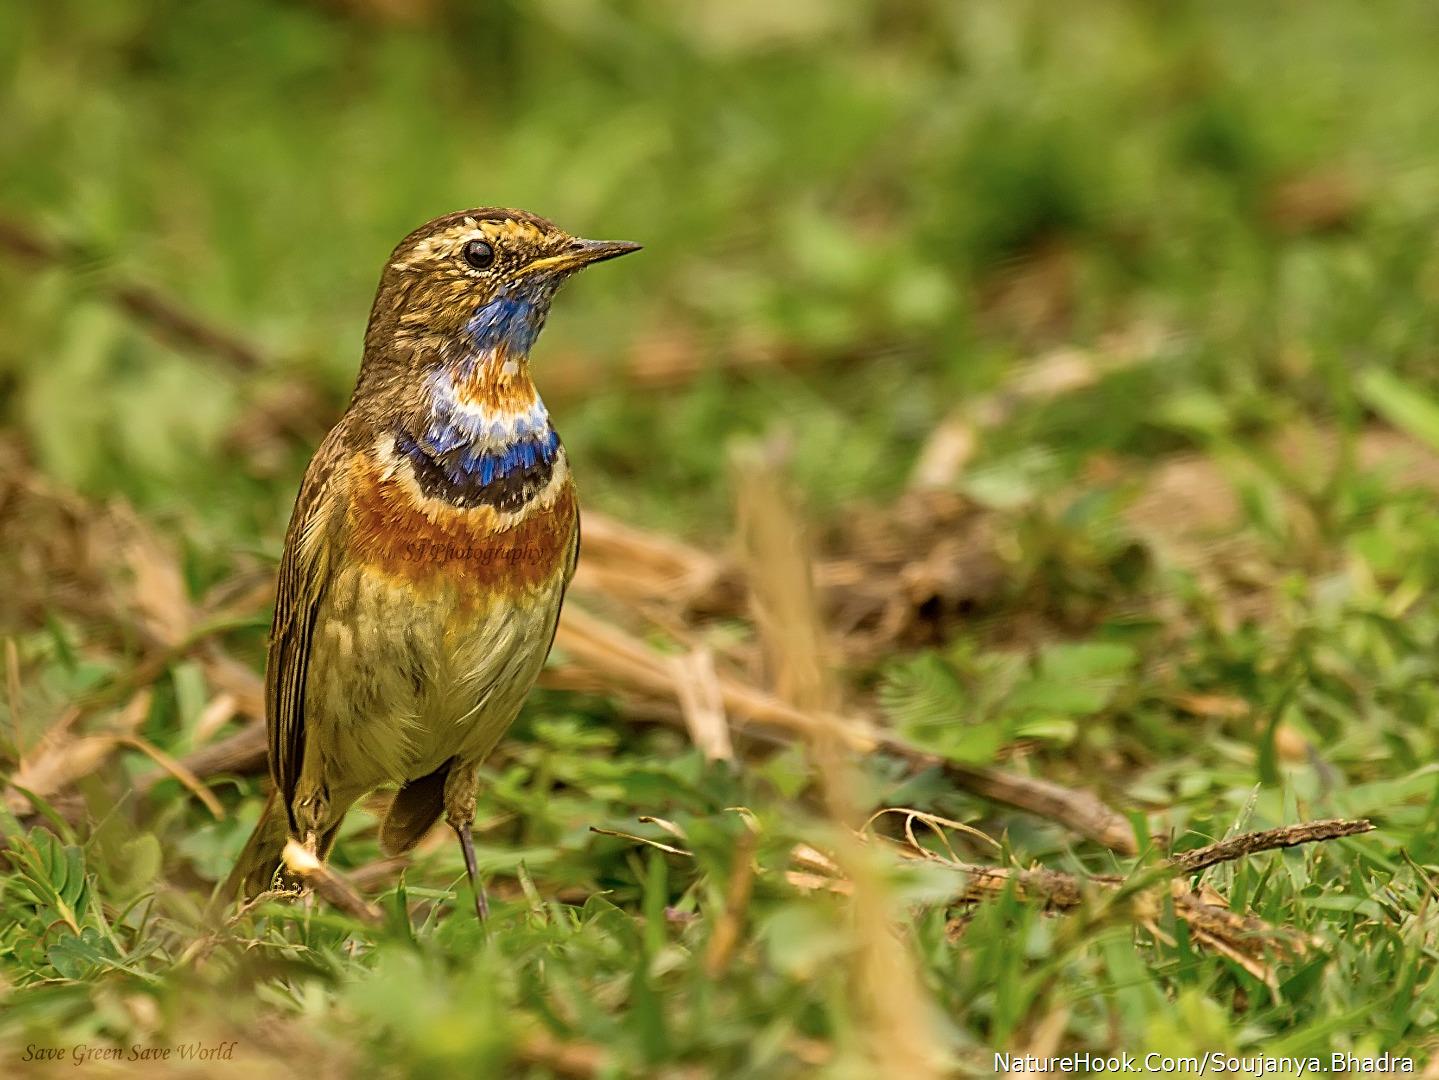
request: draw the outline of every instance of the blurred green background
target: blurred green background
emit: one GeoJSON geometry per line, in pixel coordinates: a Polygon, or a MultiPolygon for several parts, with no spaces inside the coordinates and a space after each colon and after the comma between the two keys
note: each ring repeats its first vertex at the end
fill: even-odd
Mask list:
{"type": "Polygon", "coordinates": [[[1220,404],[1202,415],[1231,426],[1271,420],[1276,409],[1343,408],[1342,373],[1375,358],[1421,370],[1434,337],[1432,236],[1439,172],[1427,154],[1433,102],[1425,77],[1438,27],[1425,4],[1377,3],[1362,20],[1297,4],[1091,4],[1064,18],[1040,4],[738,2],[682,14],[661,3],[337,3],[7,4],[0,40],[9,99],[0,144],[6,211],[86,246],[78,274],[5,267],[7,421],[25,430],[42,464],[70,483],[183,506],[244,487],[214,467],[226,433],[270,381],[313,380],[333,405],[348,394],[378,267],[396,238],[432,215],[468,205],[521,205],[586,235],[639,238],[649,253],[619,271],[587,276],[557,310],[538,361],[568,359],[590,376],[560,413],[592,497],[650,520],[718,510],[723,438],[784,416],[797,427],[800,478],[820,500],[894,491],[923,437],[953,403],[986,388],[1046,347],[1147,330],[1158,352],[1124,391],[1147,406],[1113,413],[1069,448],[1149,451],[1199,393],[1220,404]],[[272,363],[242,379],[149,344],[87,291],[99,274],[136,276],[254,344],[272,363]],[[622,377],[626,357],[677,353],[701,373],[670,395],[640,393],[622,377]],[[1011,280],[1027,262],[1040,280],[1011,280]]]}
{"type": "MultiPolygon", "coordinates": [[[[431,216],[470,205],[523,206],[581,235],[643,242],[644,254],[579,279],[559,301],[535,355],[535,378],[568,445],[586,508],[720,550],[732,532],[731,442],[783,431],[802,513],[841,532],[854,506],[899,499],[936,429],[957,422],[973,443],[941,484],[990,514],[1006,584],[981,625],[950,627],[928,652],[905,646],[843,672],[853,698],[937,753],[1089,785],[1184,845],[1307,817],[1371,815],[1381,834],[1312,852],[1264,857],[1220,879],[1232,903],[1310,941],[1267,982],[1227,958],[1151,937],[1103,907],[1063,924],[1012,898],[955,921],[928,880],[898,885],[940,1046],[973,1069],[1000,1047],[1430,1051],[1439,1015],[1434,684],[1439,646],[1439,158],[1434,151],[1439,8],[1422,0],[1368,3],[943,0],[516,1],[382,0],[19,2],[0,5],[0,458],[8,473],[99,505],[123,503],[176,546],[193,596],[275,558],[303,463],[348,397],[378,270],[395,240],[431,216]],[[136,291],[199,325],[168,337],[136,291]]],[[[665,916],[723,898],[736,833],[714,822],[739,803],[765,818],[775,852],[813,826],[795,801],[814,779],[794,753],[742,777],[718,776],[673,737],[629,730],[604,699],[545,693],[526,715],[488,811],[523,823],[493,848],[524,849],[540,895],[484,946],[448,921],[373,933],[326,914],[256,916],[252,942],[205,975],[192,970],[193,894],[222,873],[259,805],[254,778],[218,788],[236,818],[214,824],[171,782],[124,810],[153,866],[79,831],[11,820],[41,868],[6,879],[5,1039],[173,1041],[187,1030],[234,1034],[273,1068],[292,1050],[342,1074],[432,1068],[570,1075],[524,1033],[596,1047],[591,1074],[761,1075],[867,1068],[826,901],[761,888],[741,955],[719,980],[700,964],[708,931],[665,916]],[[586,833],[651,812],[686,821],[699,863],[670,866],[586,833]],[[61,920],[38,898],[68,849],[82,852],[93,893],[65,945],[31,946],[61,920]],[[557,895],[608,895],[564,910],[557,895]]],[[[13,656],[8,712],[22,747],[81,696],[128,680],[144,651],[123,627],[104,633],[30,598],[0,605],[13,656]]],[[[867,764],[867,803],[921,806],[1006,834],[1016,861],[1112,872],[1113,856],[878,759],[867,764]]],[[[184,657],[167,658],[144,727],[154,744],[182,754],[211,687],[184,657]]],[[[258,671],[264,618],[231,629],[229,648],[258,671]]],[[[432,859],[425,888],[454,885],[452,855],[432,859]]],[[[31,528],[9,502],[6,548],[31,528]]]]}

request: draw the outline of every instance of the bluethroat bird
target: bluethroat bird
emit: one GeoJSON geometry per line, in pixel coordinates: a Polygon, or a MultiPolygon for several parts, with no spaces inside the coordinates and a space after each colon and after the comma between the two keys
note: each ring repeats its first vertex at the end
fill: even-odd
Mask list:
{"type": "Polygon", "coordinates": [[[367,328],[363,359],[351,402],[308,465],[285,537],[266,673],[268,758],[275,790],[225,887],[226,896],[254,896],[285,876],[283,850],[291,838],[320,860],[328,855],[344,815],[360,797],[383,784],[399,785],[379,837],[386,853],[407,851],[443,815],[457,834],[480,919],[487,913],[471,840],[480,765],[512,723],[549,653],[580,546],[579,514],[566,454],[530,375],[529,356],[559,285],[584,266],[638,250],[637,243],[578,240],[543,218],[518,210],[482,207],[431,220],[399,243],[383,271],[367,328]]]}

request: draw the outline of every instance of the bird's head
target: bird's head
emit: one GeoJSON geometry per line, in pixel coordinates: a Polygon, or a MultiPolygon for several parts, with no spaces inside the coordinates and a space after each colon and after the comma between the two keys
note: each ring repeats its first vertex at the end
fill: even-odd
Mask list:
{"type": "Polygon", "coordinates": [[[475,360],[488,364],[522,363],[541,328],[556,290],[567,278],[587,265],[639,250],[638,243],[584,240],[573,236],[547,220],[519,209],[481,208],[457,212],[435,219],[408,235],[394,250],[384,269],[366,337],[366,361],[385,359],[423,367],[475,360]]]}

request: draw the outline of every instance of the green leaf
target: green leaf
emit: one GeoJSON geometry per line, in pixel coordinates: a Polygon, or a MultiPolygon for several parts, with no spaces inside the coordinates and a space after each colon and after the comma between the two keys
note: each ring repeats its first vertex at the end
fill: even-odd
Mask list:
{"type": "Polygon", "coordinates": [[[1075,643],[1063,643],[1046,647],[1040,654],[1039,668],[1047,676],[1058,679],[1098,679],[1119,677],[1129,672],[1136,660],[1137,655],[1134,648],[1126,644],[1110,642],[1079,642],[1075,643]]]}
{"type": "Polygon", "coordinates": [[[48,947],[46,954],[48,962],[64,977],[76,980],[84,979],[102,967],[108,967],[115,958],[104,938],[92,927],[85,927],[79,935],[65,934],[48,947]]]}
{"type": "Polygon", "coordinates": [[[780,972],[801,979],[809,979],[825,964],[843,953],[849,944],[839,923],[832,913],[811,903],[793,903],[781,908],[764,921],[760,932],[771,961],[780,972]]]}
{"type": "Polygon", "coordinates": [[[1372,368],[1365,371],[1359,379],[1358,388],[1361,398],[1388,423],[1439,450],[1439,402],[1409,385],[1390,372],[1377,368],[1372,368]]]}
{"type": "Polygon", "coordinates": [[[879,692],[880,702],[901,732],[918,744],[950,759],[965,763],[983,763],[992,759],[1006,738],[1006,729],[1000,720],[973,717],[975,709],[968,693],[954,669],[938,654],[927,653],[889,669],[879,692]]]}
{"type": "Polygon", "coordinates": [[[70,846],[62,850],[66,866],[66,877],[64,887],[61,891],[61,898],[78,916],[82,916],[88,892],[83,853],[79,847],[70,846]]]}
{"type": "Polygon", "coordinates": [[[1016,712],[1046,712],[1075,716],[1090,715],[1102,709],[1112,697],[1112,688],[1040,677],[1018,687],[1005,704],[1016,712]]]}

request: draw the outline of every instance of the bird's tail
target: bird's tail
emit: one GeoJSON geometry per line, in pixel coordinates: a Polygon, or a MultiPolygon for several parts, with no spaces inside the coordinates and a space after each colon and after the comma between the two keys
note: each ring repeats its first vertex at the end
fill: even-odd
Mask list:
{"type": "Polygon", "coordinates": [[[444,810],[444,793],[451,764],[448,760],[431,774],[406,783],[398,791],[383,822],[380,843],[383,853],[392,856],[410,850],[436,822],[444,810]]]}
{"type": "Polygon", "coordinates": [[[216,895],[214,903],[220,906],[227,905],[237,899],[251,898],[270,888],[277,872],[283,866],[283,851],[289,835],[288,821],[276,793],[272,792],[251,835],[224,884],[216,895]]]}

